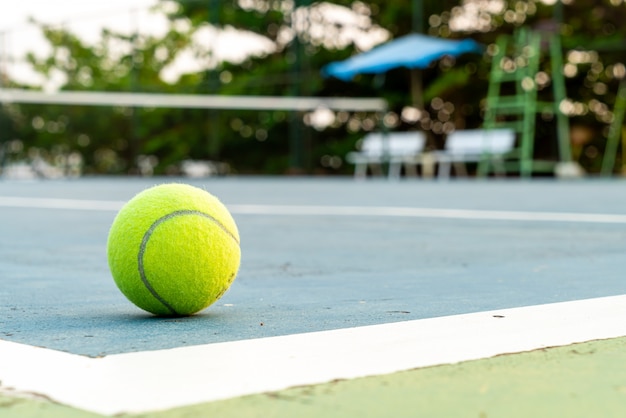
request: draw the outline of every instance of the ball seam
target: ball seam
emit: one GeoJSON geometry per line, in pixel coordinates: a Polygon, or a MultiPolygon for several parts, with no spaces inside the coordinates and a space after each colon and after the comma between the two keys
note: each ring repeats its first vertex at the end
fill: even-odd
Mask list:
{"type": "Polygon", "coordinates": [[[147,245],[154,231],[159,225],[168,220],[178,216],[189,215],[197,215],[207,218],[219,227],[239,245],[240,245],[238,238],[219,221],[214,217],[201,211],[193,210],[179,210],[163,216],[155,221],[148,229],[144,235],[141,242],[138,255],[138,268],[141,280],[145,287],[152,295],[156,299],[168,309],[172,315],[180,315],[156,290],[152,285],[148,279],[145,272],[143,259],[147,245]]]}

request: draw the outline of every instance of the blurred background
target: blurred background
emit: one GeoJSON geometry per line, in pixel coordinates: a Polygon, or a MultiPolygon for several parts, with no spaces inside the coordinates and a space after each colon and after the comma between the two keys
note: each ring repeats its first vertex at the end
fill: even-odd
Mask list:
{"type": "Polygon", "coordinates": [[[384,98],[388,106],[382,111],[335,109],[323,106],[308,109],[224,108],[190,108],[173,103],[169,106],[73,105],[14,100],[10,94],[0,94],[0,165],[4,176],[63,177],[89,175],[177,175],[202,176],[239,174],[262,175],[351,175],[354,169],[345,156],[356,149],[366,134],[376,130],[425,132],[427,150],[442,150],[450,132],[484,127],[489,95],[493,96],[494,72],[526,66],[529,55],[537,58],[535,72],[522,78],[525,88],[535,91],[534,101],[554,103],[554,111],[537,110],[532,126],[534,159],[574,161],[588,175],[622,175],[626,161],[622,157],[623,105],[618,97],[626,94],[626,2],[622,0],[395,0],[314,2],[307,0],[149,0],[90,2],[68,0],[52,2],[24,0],[3,10],[0,22],[0,91],[74,91],[244,96],[384,98]],[[365,72],[343,79],[328,74],[326,67],[414,33],[451,40],[471,39],[482,47],[478,52],[439,56],[422,68],[391,67],[376,74],[365,72]],[[518,56],[496,63],[507,35],[518,49],[518,56]],[[518,35],[522,30],[540,34],[537,51],[530,51],[528,38],[518,35]],[[558,126],[556,114],[566,116],[567,129],[558,126]],[[565,133],[567,146],[556,139],[565,133]]]}

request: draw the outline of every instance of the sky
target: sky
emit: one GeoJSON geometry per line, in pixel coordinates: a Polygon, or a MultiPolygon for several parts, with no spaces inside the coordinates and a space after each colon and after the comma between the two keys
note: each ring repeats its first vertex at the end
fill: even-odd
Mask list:
{"type": "MultiPolygon", "coordinates": [[[[166,33],[169,21],[160,13],[150,9],[158,0],[113,0],[97,1],[75,0],[18,0],[9,8],[5,8],[0,15],[0,63],[13,80],[24,83],[41,84],[40,80],[23,59],[28,52],[32,52],[39,56],[47,56],[49,48],[39,30],[28,20],[32,18],[48,25],[63,25],[82,39],[90,43],[95,43],[99,38],[102,29],[106,28],[129,34],[136,31],[157,35],[166,33]]],[[[233,61],[242,60],[247,52],[246,48],[263,49],[259,39],[246,39],[242,35],[233,30],[225,30],[218,35],[214,32],[208,34],[206,30],[198,34],[203,42],[210,43],[216,47],[216,54],[233,61]],[[240,42],[244,38],[244,47],[231,48],[234,42],[240,42]]],[[[161,76],[173,83],[181,73],[197,70],[199,66],[207,64],[195,61],[190,52],[181,53],[178,61],[161,76]]],[[[56,82],[52,82],[48,87],[53,89],[56,82]]]]}
{"type": "MultiPolygon", "coordinates": [[[[47,89],[54,89],[62,84],[63,80],[43,82],[24,60],[26,53],[32,52],[41,57],[49,56],[49,47],[36,26],[28,22],[30,18],[49,25],[62,25],[88,43],[95,44],[103,28],[129,34],[137,32],[159,36],[167,32],[169,22],[163,14],[152,9],[159,0],[109,0],[99,1],[77,0],[15,0],[11,6],[3,9],[0,15],[0,71],[8,73],[12,80],[22,83],[43,85],[47,89]]],[[[179,51],[176,61],[160,75],[167,82],[175,82],[181,73],[200,71],[210,66],[207,59],[198,58],[197,50],[206,56],[207,46],[218,59],[234,62],[240,62],[252,53],[270,52],[276,47],[270,41],[258,35],[229,28],[218,31],[211,28],[203,28],[194,35],[196,50],[179,51]]],[[[311,20],[311,34],[320,38],[318,43],[340,48],[353,41],[363,51],[387,39],[389,35],[387,31],[373,24],[365,12],[322,2],[317,4],[317,14],[323,16],[322,21],[311,20]],[[338,25],[342,28],[338,33],[328,31],[338,25]]]]}
{"type": "Polygon", "coordinates": [[[12,30],[22,28],[26,25],[28,18],[32,16],[47,23],[55,24],[85,18],[93,19],[102,16],[110,16],[127,13],[133,9],[144,9],[154,4],[156,0],[108,0],[99,2],[80,0],[19,0],[11,3],[11,7],[3,8],[0,18],[0,31],[12,30]]]}
{"type": "Polygon", "coordinates": [[[51,25],[64,25],[80,33],[88,39],[95,39],[103,26],[130,32],[135,26],[141,29],[160,30],[165,30],[165,19],[161,16],[149,12],[150,6],[155,4],[157,0],[109,0],[96,2],[81,0],[57,0],[53,1],[39,0],[17,0],[9,7],[3,9],[0,15],[0,31],[3,35],[5,47],[11,54],[28,49],[39,51],[43,50],[42,39],[33,25],[29,23],[29,18],[51,25]]]}
{"type": "Polygon", "coordinates": [[[0,59],[6,70],[16,81],[27,82],[37,81],[34,73],[22,61],[27,52],[33,52],[38,55],[45,55],[48,50],[47,45],[39,31],[29,22],[30,18],[51,25],[63,24],[89,41],[96,41],[103,27],[129,32],[135,27],[143,25],[143,30],[158,32],[167,29],[164,17],[148,13],[149,6],[155,4],[155,0],[116,0],[96,1],[74,0],[18,0],[12,2],[11,7],[5,7],[0,14],[0,59]]]}

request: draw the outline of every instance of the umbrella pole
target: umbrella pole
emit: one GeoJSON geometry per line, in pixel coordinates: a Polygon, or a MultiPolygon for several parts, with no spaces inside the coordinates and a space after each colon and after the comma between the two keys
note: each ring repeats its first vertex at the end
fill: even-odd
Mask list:
{"type": "MultiPolygon", "coordinates": [[[[388,109],[385,109],[381,114],[380,120],[381,130],[383,136],[382,147],[382,162],[381,164],[383,172],[389,172],[389,143],[388,145],[389,137],[388,126],[384,122],[384,118],[386,114],[388,109]]],[[[374,88],[379,92],[383,89],[386,78],[386,74],[384,73],[379,73],[374,76],[373,83],[374,88]]]]}
{"type": "MultiPolygon", "coordinates": [[[[411,68],[410,73],[411,97],[413,106],[420,110],[424,110],[423,95],[423,87],[422,72],[417,68],[411,68]]],[[[412,0],[412,29],[414,33],[423,34],[424,32],[424,26],[423,22],[424,16],[424,7],[423,0],[412,0]]]]}
{"type": "Polygon", "coordinates": [[[412,68],[414,69],[410,69],[410,76],[411,94],[412,102],[413,106],[420,110],[424,110],[423,93],[423,88],[422,71],[416,68],[412,68]]]}

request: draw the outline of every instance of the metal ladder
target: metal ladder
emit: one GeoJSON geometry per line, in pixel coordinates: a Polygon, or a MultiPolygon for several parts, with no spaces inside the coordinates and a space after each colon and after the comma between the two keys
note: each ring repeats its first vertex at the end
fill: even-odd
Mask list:
{"type": "MultiPolygon", "coordinates": [[[[601,175],[606,176],[612,175],[615,167],[615,163],[620,137],[623,135],[626,139],[626,129],[623,128],[624,119],[626,111],[626,77],[620,83],[614,107],[614,115],[613,120],[609,128],[609,131],[601,169],[601,175]]],[[[626,150],[623,143],[622,150],[622,171],[624,171],[624,167],[626,167],[626,160],[625,162],[626,150]]]]}
{"type": "MultiPolygon", "coordinates": [[[[485,129],[508,128],[516,132],[518,139],[516,150],[510,154],[505,166],[508,171],[518,171],[521,177],[529,177],[535,172],[553,172],[558,162],[571,162],[569,123],[566,115],[558,107],[566,97],[560,37],[556,35],[547,35],[521,28],[513,35],[501,35],[496,42],[496,50],[493,58],[485,109],[484,125],[485,129]],[[558,155],[559,161],[535,160],[534,155],[537,114],[553,114],[556,120],[558,155]],[[553,99],[549,101],[539,101],[536,76],[539,71],[542,41],[549,46],[548,52],[550,57],[552,94],[553,99]]],[[[483,158],[478,168],[479,175],[486,175],[490,170],[488,158],[483,158]]]]}

